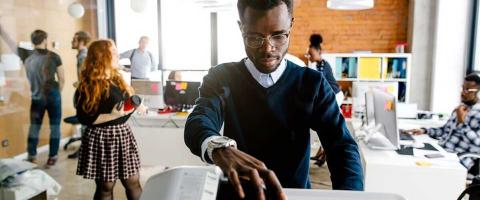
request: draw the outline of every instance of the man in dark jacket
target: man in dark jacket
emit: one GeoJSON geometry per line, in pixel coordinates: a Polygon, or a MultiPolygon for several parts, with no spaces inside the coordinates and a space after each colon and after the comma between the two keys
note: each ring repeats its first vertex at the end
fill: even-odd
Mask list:
{"type": "Polygon", "coordinates": [[[298,66],[284,59],[289,43],[289,36],[293,23],[292,13],[293,5],[292,0],[239,0],[237,4],[240,18],[239,26],[242,32],[247,57],[239,62],[223,64],[211,69],[199,89],[200,95],[195,108],[188,118],[185,130],[185,141],[190,150],[205,161],[219,166],[232,184],[234,189],[241,198],[245,196],[240,180],[250,181],[255,188],[256,193],[260,199],[264,199],[264,189],[278,199],[287,199],[281,188],[310,188],[309,173],[310,139],[310,129],[316,130],[326,152],[333,185],[333,189],[356,190],[363,190],[363,175],[357,145],[347,130],[345,122],[335,102],[335,95],[325,78],[318,71],[298,66]],[[219,132],[225,121],[224,133],[222,137],[219,132]]]}

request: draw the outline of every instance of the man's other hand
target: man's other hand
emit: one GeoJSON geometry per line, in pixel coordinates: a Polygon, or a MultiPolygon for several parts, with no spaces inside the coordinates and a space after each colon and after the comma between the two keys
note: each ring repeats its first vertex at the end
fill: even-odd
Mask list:
{"type": "Polygon", "coordinates": [[[262,200],[266,200],[265,191],[263,190],[267,189],[269,194],[276,196],[272,199],[284,200],[288,199],[282,189],[282,187],[274,172],[266,167],[264,163],[249,155],[241,151],[231,147],[215,149],[212,154],[214,164],[220,167],[224,173],[224,174],[228,176],[230,182],[241,199],[245,198],[245,194],[240,182],[240,179],[251,181],[257,192],[257,199],[262,200]]]}
{"type": "Polygon", "coordinates": [[[403,132],[413,135],[418,135],[425,134],[425,130],[423,129],[411,129],[407,130],[403,130],[403,132]]]}
{"type": "Polygon", "coordinates": [[[457,118],[457,124],[461,124],[464,123],[465,117],[468,111],[468,109],[465,105],[461,104],[463,105],[458,106],[456,110],[457,118]]]}

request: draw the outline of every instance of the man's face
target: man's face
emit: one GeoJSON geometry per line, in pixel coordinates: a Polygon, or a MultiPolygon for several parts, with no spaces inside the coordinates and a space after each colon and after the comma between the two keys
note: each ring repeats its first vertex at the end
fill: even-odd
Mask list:
{"type": "Polygon", "coordinates": [[[243,36],[246,54],[252,61],[255,65],[257,69],[263,73],[270,73],[276,70],[287,51],[289,43],[289,35],[293,20],[289,14],[287,6],[283,3],[267,11],[257,10],[247,7],[244,12],[244,19],[240,26],[243,36]],[[263,44],[258,47],[250,45],[248,45],[249,41],[253,41],[255,40],[260,41],[263,37],[263,44]]]}
{"type": "Polygon", "coordinates": [[[475,102],[477,99],[477,95],[478,87],[475,82],[471,81],[464,81],[462,88],[461,95],[461,101],[468,104],[469,103],[475,102]]]}
{"type": "Polygon", "coordinates": [[[72,49],[77,49],[79,48],[79,44],[78,37],[79,36],[75,35],[72,40],[71,43],[72,48],[71,46],[72,49]]]}
{"type": "Polygon", "coordinates": [[[139,48],[142,49],[146,49],[147,45],[148,47],[148,41],[149,43],[148,39],[141,39],[139,43],[139,48]]]}
{"type": "Polygon", "coordinates": [[[314,62],[321,61],[321,57],[320,52],[318,49],[313,48],[309,48],[308,53],[309,56],[308,57],[311,62],[314,62]]]}

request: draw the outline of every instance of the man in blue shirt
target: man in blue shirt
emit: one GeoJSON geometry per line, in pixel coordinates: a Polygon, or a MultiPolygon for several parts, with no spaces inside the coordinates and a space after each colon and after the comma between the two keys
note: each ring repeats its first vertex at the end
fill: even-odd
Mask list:
{"type": "MultiPolygon", "coordinates": [[[[477,74],[473,73],[465,77],[461,92],[461,103],[452,113],[446,124],[441,127],[415,129],[407,131],[415,135],[426,134],[431,137],[439,140],[439,145],[443,147],[446,151],[459,154],[469,153],[480,154],[480,103],[478,100],[478,95],[480,87],[480,78],[477,74]]],[[[476,159],[470,157],[466,157],[460,160],[463,165],[470,171],[468,172],[479,171],[473,169],[476,159]]]]}
{"type": "Polygon", "coordinates": [[[344,119],[335,102],[335,95],[325,78],[318,71],[298,66],[284,59],[289,43],[289,37],[293,22],[292,12],[294,3],[290,0],[239,0],[237,5],[240,18],[239,24],[243,37],[247,57],[239,62],[221,64],[210,70],[199,89],[200,95],[195,108],[188,118],[185,130],[185,142],[192,152],[200,157],[206,162],[213,163],[221,168],[240,197],[246,196],[240,181],[250,181],[254,187],[259,199],[265,199],[265,188],[278,199],[287,199],[281,188],[310,188],[309,171],[310,141],[310,129],[315,130],[318,134],[326,153],[334,189],[363,190],[363,175],[357,145],[347,130],[344,119]],[[223,137],[219,133],[223,123],[225,123],[223,137]]]}

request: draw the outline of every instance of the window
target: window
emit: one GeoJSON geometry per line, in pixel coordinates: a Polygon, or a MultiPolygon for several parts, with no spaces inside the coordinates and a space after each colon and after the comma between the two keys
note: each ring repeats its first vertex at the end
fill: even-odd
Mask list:
{"type": "Polygon", "coordinates": [[[237,10],[233,8],[226,11],[221,11],[217,13],[218,25],[218,63],[235,62],[240,60],[246,57],[246,55],[243,43],[241,32],[237,23],[239,19],[237,10]]]}
{"type": "Polygon", "coordinates": [[[151,52],[155,62],[158,63],[159,42],[158,37],[158,31],[157,0],[148,0],[146,8],[142,13],[138,13],[132,10],[130,5],[131,1],[115,1],[114,5],[115,7],[115,25],[116,43],[119,53],[121,53],[138,47],[138,43],[141,36],[147,36],[150,38],[147,50],[151,52]]]}
{"type": "Polygon", "coordinates": [[[204,10],[193,1],[189,0],[162,0],[161,3],[162,37],[163,65],[163,69],[181,69],[208,70],[211,66],[211,52],[210,25],[210,13],[204,10]]]}

